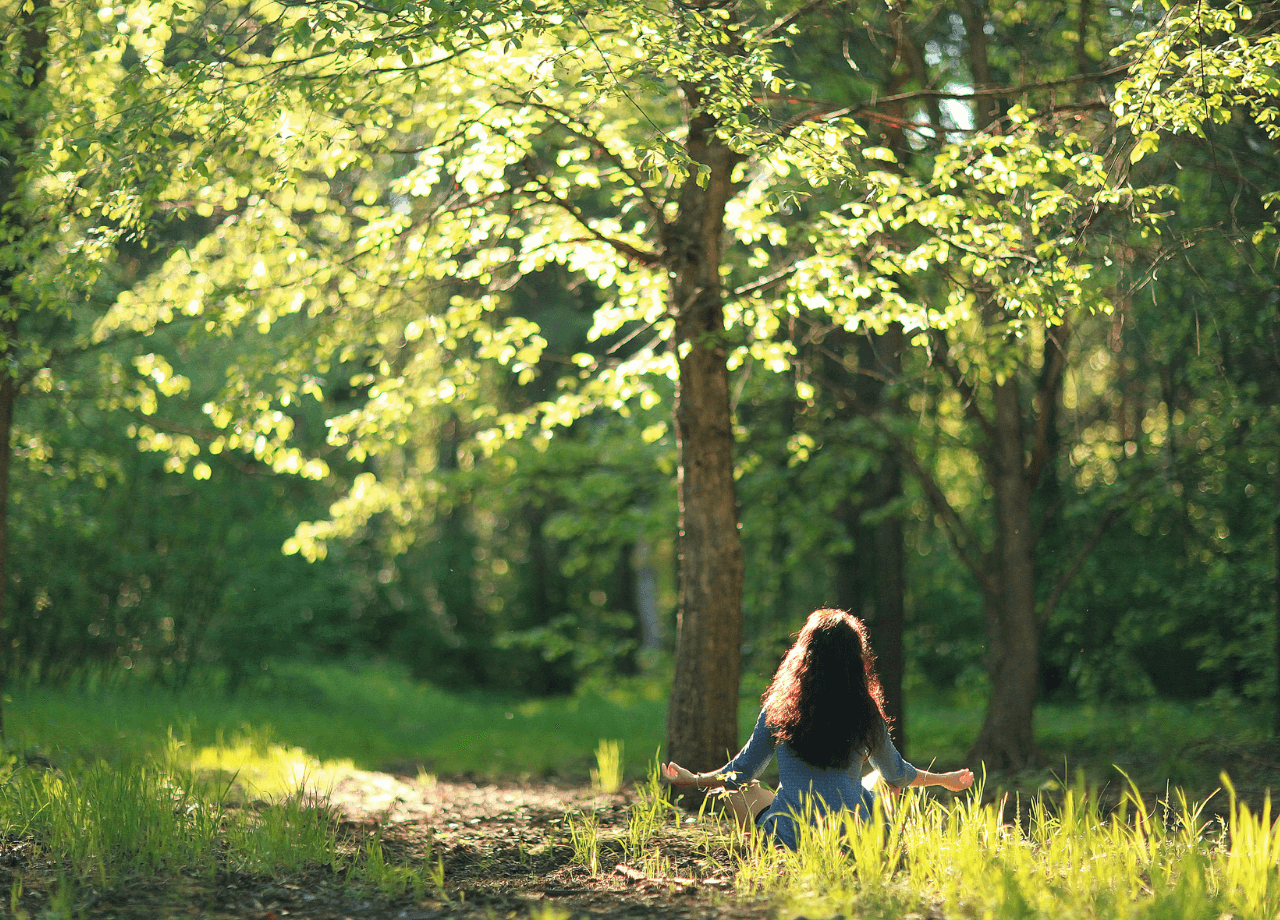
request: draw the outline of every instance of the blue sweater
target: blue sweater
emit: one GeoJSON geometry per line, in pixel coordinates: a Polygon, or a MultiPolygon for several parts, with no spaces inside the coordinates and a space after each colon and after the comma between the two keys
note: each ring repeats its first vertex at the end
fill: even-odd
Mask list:
{"type": "Polygon", "coordinates": [[[727,788],[735,789],[760,776],[776,751],[778,761],[780,786],[772,803],[757,819],[757,826],[791,849],[797,848],[793,815],[803,815],[806,805],[811,805],[814,817],[844,808],[856,811],[864,819],[872,813],[874,794],[863,786],[861,780],[862,763],[867,759],[878,770],[885,781],[900,788],[910,785],[917,775],[916,768],[904,760],[893,744],[886,725],[882,722],[879,742],[869,751],[855,755],[847,768],[816,769],[798,757],[785,742],[780,746],[766,723],[766,714],[762,708],[750,738],[741,751],[718,772],[728,776],[727,788]]]}

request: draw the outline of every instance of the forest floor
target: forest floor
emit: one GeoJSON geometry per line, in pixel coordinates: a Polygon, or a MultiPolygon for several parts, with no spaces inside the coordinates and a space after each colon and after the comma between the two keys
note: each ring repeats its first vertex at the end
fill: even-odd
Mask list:
{"type": "MultiPolygon", "coordinates": [[[[764,920],[777,912],[766,899],[735,890],[730,838],[683,814],[666,824],[646,846],[644,864],[623,857],[630,815],[638,793],[600,794],[583,785],[550,779],[508,780],[430,777],[410,765],[402,771],[348,771],[333,785],[329,802],[343,848],[350,854],[372,839],[380,842],[387,864],[410,868],[412,877],[429,880],[415,895],[394,883],[380,891],[368,876],[348,878],[348,871],[317,867],[287,875],[263,876],[220,870],[214,877],[138,878],[103,891],[80,888],[65,914],[53,903],[51,878],[42,879],[20,838],[0,839],[0,883],[9,894],[0,914],[31,918],[69,916],[108,920],[396,920],[657,920],[764,920]],[[585,821],[595,820],[598,863],[594,874],[575,855],[571,822],[581,830],[585,821]]],[[[1240,793],[1258,809],[1280,772],[1280,746],[1272,743],[1227,757],[1254,779],[1240,793]]],[[[1226,796],[1217,794],[1205,817],[1225,811],[1226,796]]],[[[1101,790],[1101,801],[1118,801],[1121,786],[1101,790]]],[[[1149,789],[1152,803],[1168,791],[1149,789]]]]}
{"type": "MultiPolygon", "coordinates": [[[[707,852],[706,834],[667,833],[649,847],[660,846],[663,876],[651,877],[624,862],[619,837],[626,837],[633,792],[608,795],[546,779],[523,782],[425,778],[354,770],[333,787],[331,801],[345,845],[356,848],[372,837],[380,840],[387,862],[410,866],[428,876],[442,863],[444,887],[429,883],[423,896],[382,892],[323,867],[287,876],[266,877],[221,871],[213,878],[157,879],[153,885],[141,878],[111,891],[80,893],[71,909],[72,916],[120,920],[196,918],[250,920],[502,920],[506,918],[643,920],[649,918],[751,920],[768,916],[767,904],[733,895],[733,878],[726,872],[707,876],[707,866],[728,861],[728,852],[707,852]],[[570,820],[595,815],[600,855],[596,875],[574,860],[570,820]]],[[[54,905],[32,886],[29,874],[26,894],[10,904],[32,918],[58,915],[54,905]]],[[[10,883],[23,855],[0,841],[0,882],[10,883]]]]}

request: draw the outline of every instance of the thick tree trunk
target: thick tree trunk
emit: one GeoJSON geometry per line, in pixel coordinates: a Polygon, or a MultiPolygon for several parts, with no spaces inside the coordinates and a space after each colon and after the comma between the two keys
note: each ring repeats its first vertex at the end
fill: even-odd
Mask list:
{"type": "Polygon", "coordinates": [[[738,746],[737,710],[741,661],[743,564],[733,467],[733,439],[720,276],[725,206],[732,194],[731,174],[738,157],[716,137],[713,117],[696,111],[700,101],[697,88],[685,86],[685,94],[692,113],[686,147],[693,160],[711,169],[702,186],[690,175],[681,191],[676,218],[665,230],[664,247],[671,278],[670,301],[675,320],[679,378],[675,423],[679,455],[680,603],[674,680],[668,708],[667,755],[692,770],[703,771],[721,766],[738,746]]]}
{"type": "Polygon", "coordinates": [[[1033,725],[1034,707],[1038,688],[1039,634],[1035,603],[1034,561],[1035,539],[1031,510],[1031,485],[1025,472],[1021,408],[1017,383],[1011,380],[994,388],[994,443],[986,455],[987,474],[995,493],[997,508],[997,543],[992,555],[998,576],[996,595],[988,597],[989,631],[988,667],[992,684],[985,721],[969,754],[971,762],[983,762],[990,770],[1020,769],[1031,762],[1035,754],[1033,725]]]}

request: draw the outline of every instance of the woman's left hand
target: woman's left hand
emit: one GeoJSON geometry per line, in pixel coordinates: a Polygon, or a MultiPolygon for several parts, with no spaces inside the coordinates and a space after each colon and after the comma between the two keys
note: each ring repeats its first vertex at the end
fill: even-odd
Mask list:
{"type": "Polygon", "coordinates": [[[974,774],[968,768],[947,773],[939,774],[939,784],[953,792],[960,792],[972,787],[974,780],[974,774]]]}
{"type": "Polygon", "coordinates": [[[692,786],[698,784],[698,777],[690,771],[674,762],[670,762],[663,765],[661,774],[664,781],[673,786],[692,786]]]}

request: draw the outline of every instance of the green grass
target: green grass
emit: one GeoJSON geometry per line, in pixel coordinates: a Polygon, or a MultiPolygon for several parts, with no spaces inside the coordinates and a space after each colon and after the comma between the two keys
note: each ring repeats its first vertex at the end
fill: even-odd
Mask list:
{"type": "Polygon", "coordinates": [[[585,691],[572,698],[529,699],[452,694],[410,681],[395,671],[371,666],[358,668],[335,666],[283,666],[270,691],[243,692],[230,698],[201,692],[176,694],[145,688],[90,692],[42,688],[14,694],[5,711],[10,748],[36,748],[72,757],[156,754],[165,746],[169,732],[194,748],[225,747],[227,739],[250,738],[258,745],[275,744],[323,761],[347,761],[362,770],[419,765],[436,774],[472,773],[491,776],[558,775],[586,779],[602,739],[617,741],[627,757],[620,765],[624,777],[641,777],[664,735],[665,687],[654,680],[585,691]]]}
{"type": "MultiPolygon", "coordinates": [[[[1280,909],[1280,839],[1264,789],[1275,777],[1254,769],[1248,795],[1219,795],[1212,820],[1191,804],[1219,783],[1217,762],[1266,739],[1266,714],[1218,700],[1191,705],[1158,701],[1131,707],[1043,706],[1039,718],[1041,746],[1063,765],[1001,781],[1016,794],[1003,807],[968,794],[947,805],[912,792],[885,837],[880,823],[826,828],[791,855],[739,839],[726,854],[710,821],[691,828],[660,793],[655,768],[665,714],[664,682],[657,679],[584,690],[573,698],[537,700],[446,693],[378,667],[284,667],[270,686],[228,698],[199,692],[178,695],[140,688],[93,692],[47,689],[16,693],[6,708],[7,755],[0,757],[0,840],[32,841],[48,870],[40,877],[12,875],[9,910],[18,917],[25,886],[43,885],[41,914],[69,917],[88,892],[119,890],[136,880],[213,880],[228,873],[283,878],[302,872],[387,898],[414,897],[443,885],[440,856],[427,853],[409,867],[388,857],[377,835],[340,835],[323,790],[343,770],[400,766],[412,772],[518,776],[550,773],[610,788],[624,778],[641,781],[621,851],[655,876],[672,874],[660,842],[665,833],[694,833],[707,872],[732,872],[742,897],[768,896],[781,915],[899,917],[912,914],[954,917],[1208,918],[1223,915],[1274,920],[1280,909]],[[1162,806],[1139,791],[1163,789],[1162,806]],[[1136,777],[1131,788],[1113,763],[1136,777]],[[43,769],[37,751],[57,768],[43,769]],[[1191,793],[1169,786],[1185,780],[1191,793]]],[[[908,714],[911,759],[922,766],[957,767],[980,722],[981,708],[965,701],[917,695],[908,714]]],[[[570,826],[576,861],[595,871],[603,859],[593,815],[581,815],[570,826]]],[[[759,702],[747,694],[739,711],[742,737],[751,729],[759,702]]]]}
{"type": "Polygon", "coordinates": [[[1198,807],[1177,796],[1157,805],[1130,788],[1119,811],[1104,815],[1095,794],[1079,785],[1052,802],[1022,802],[1023,825],[1012,802],[980,805],[980,795],[964,796],[948,804],[912,793],[888,823],[847,818],[803,833],[796,854],[756,845],[741,859],[736,876],[739,891],[764,892],[778,907],[780,915],[894,917],[920,913],[1012,920],[1034,917],[1106,919],[1130,918],[1216,918],[1229,915],[1242,920],[1272,920],[1280,910],[1280,826],[1272,824],[1269,803],[1259,815],[1233,799],[1226,823],[1205,823],[1198,807]]]}
{"type": "MultiPolygon", "coordinates": [[[[1280,913],[1280,824],[1274,821],[1269,797],[1256,812],[1237,798],[1224,775],[1227,806],[1222,816],[1209,817],[1203,802],[1190,801],[1175,788],[1157,802],[1130,784],[1117,803],[1104,804],[1097,791],[1080,781],[1052,797],[990,799],[982,790],[944,799],[909,789],[888,816],[879,813],[866,822],[848,813],[802,824],[797,851],[778,849],[758,835],[746,836],[730,823],[703,820],[692,826],[660,800],[656,772],[632,808],[630,832],[623,848],[628,861],[656,879],[670,874],[676,841],[689,873],[703,878],[732,876],[737,897],[758,903],[762,898],[780,920],[805,917],[855,917],[871,920],[927,917],[996,920],[1221,920],[1274,920],[1280,913]],[[689,851],[698,854],[689,868],[689,851]]],[[[574,842],[583,866],[591,865],[590,825],[583,821],[574,842]]]]}
{"type": "MultiPolygon", "coordinates": [[[[281,665],[268,686],[229,697],[201,691],[179,694],[144,688],[89,692],[42,688],[14,694],[6,709],[9,749],[35,748],[64,757],[111,757],[161,753],[171,732],[193,752],[206,751],[201,768],[244,769],[254,760],[250,752],[274,745],[291,752],[290,771],[317,771],[319,762],[346,762],[360,769],[421,768],[430,773],[499,776],[557,775],[585,782],[594,769],[599,776],[601,742],[617,743],[621,758],[616,769],[624,780],[642,779],[664,736],[667,682],[660,677],[585,689],[571,698],[523,699],[481,694],[453,694],[411,681],[393,669],[373,667],[281,665]]],[[[1021,789],[1053,784],[1083,768],[1094,783],[1114,782],[1116,764],[1149,788],[1172,782],[1208,794],[1222,769],[1238,772],[1223,753],[1265,741],[1268,714],[1224,700],[1184,703],[1155,700],[1126,706],[1042,705],[1037,714],[1038,741],[1046,756],[1047,768],[1021,778],[1021,789]]],[[[981,699],[917,691],[907,702],[908,759],[920,766],[959,767],[982,721],[981,699]]],[[[745,739],[758,713],[759,693],[744,690],[739,712],[740,738],[745,739]]],[[[278,791],[291,783],[278,776],[271,788],[278,791]]]]}

